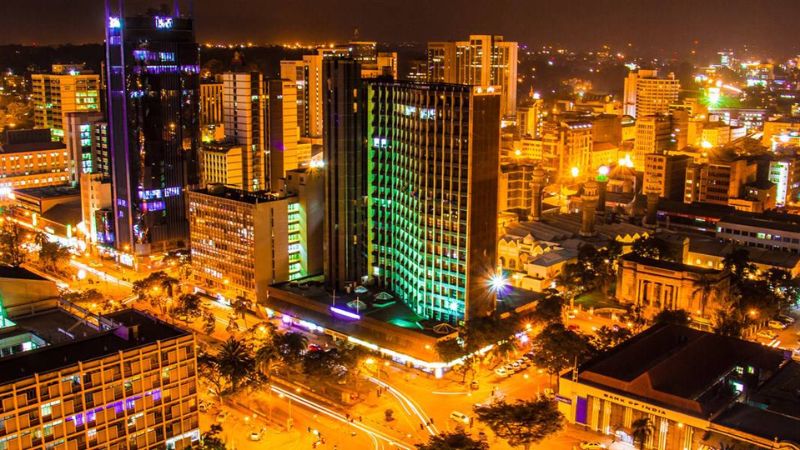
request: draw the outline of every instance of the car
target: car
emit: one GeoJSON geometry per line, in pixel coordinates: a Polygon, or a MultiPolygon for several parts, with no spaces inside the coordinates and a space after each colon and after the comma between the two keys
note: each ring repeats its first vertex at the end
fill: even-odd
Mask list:
{"type": "Polygon", "coordinates": [[[553,389],[549,388],[545,388],[543,391],[543,394],[545,397],[552,398],[555,396],[555,392],[553,389]]]}
{"type": "Polygon", "coordinates": [[[795,322],[795,318],[791,316],[785,315],[779,315],[776,319],[788,325],[794,324],[795,322]]]}
{"type": "Polygon", "coordinates": [[[532,359],[534,357],[534,353],[533,351],[529,351],[524,354],[524,356],[532,359]]]}
{"type": "Polygon", "coordinates": [[[584,442],[579,445],[580,450],[591,450],[604,449],[608,447],[604,444],[597,442],[584,442]]]}
{"type": "Polygon", "coordinates": [[[512,366],[515,370],[516,371],[520,370],[522,368],[520,363],[519,361],[515,361],[511,363],[512,366]]]}
{"type": "Polygon", "coordinates": [[[515,368],[512,364],[508,363],[510,364],[506,364],[504,367],[506,370],[507,371],[512,374],[517,372],[517,368],[515,368]]]}
{"type": "Polygon", "coordinates": [[[260,441],[262,438],[262,431],[252,431],[249,436],[249,440],[252,441],[260,441]]]}
{"type": "Polygon", "coordinates": [[[204,400],[200,400],[198,403],[198,410],[202,412],[207,412],[213,405],[213,404],[204,400]]]}
{"type": "Polygon", "coordinates": [[[472,380],[470,384],[470,388],[473,390],[478,390],[479,388],[479,384],[477,380],[472,380]]]}
{"type": "Polygon", "coordinates": [[[510,375],[510,374],[504,367],[500,367],[494,370],[495,374],[501,377],[506,377],[510,375]]]}
{"type": "Polygon", "coordinates": [[[574,312],[569,312],[567,316],[569,320],[570,319],[575,319],[576,315],[574,312]]]}
{"type": "Polygon", "coordinates": [[[321,351],[322,349],[319,345],[315,344],[311,343],[313,344],[309,344],[307,349],[309,353],[310,352],[314,352],[321,351]]]}
{"type": "Polygon", "coordinates": [[[465,414],[458,411],[452,411],[449,416],[449,419],[465,424],[468,424],[470,421],[470,417],[465,414]]]}
{"type": "Polygon", "coordinates": [[[229,412],[225,410],[223,410],[218,413],[216,417],[216,421],[219,423],[223,423],[227,418],[229,416],[229,412]]]}
{"type": "Polygon", "coordinates": [[[773,331],[768,329],[764,329],[764,330],[759,331],[756,336],[763,339],[773,340],[777,338],[777,334],[773,331]]]}
{"type": "Polygon", "coordinates": [[[800,348],[799,348],[792,350],[791,358],[796,361],[800,361],[800,348]]]}
{"type": "Polygon", "coordinates": [[[574,331],[578,331],[580,330],[580,326],[576,324],[569,324],[567,327],[568,330],[574,331]]]}
{"type": "Polygon", "coordinates": [[[101,267],[103,264],[101,262],[93,260],[94,261],[91,261],[87,264],[91,267],[95,267],[93,268],[101,267]]]}
{"type": "Polygon", "coordinates": [[[787,324],[777,319],[772,319],[774,320],[769,320],[768,325],[769,328],[773,329],[782,330],[786,328],[787,324]]]}
{"type": "Polygon", "coordinates": [[[519,360],[529,362],[531,358],[526,354],[522,356],[521,356],[519,360]]]}

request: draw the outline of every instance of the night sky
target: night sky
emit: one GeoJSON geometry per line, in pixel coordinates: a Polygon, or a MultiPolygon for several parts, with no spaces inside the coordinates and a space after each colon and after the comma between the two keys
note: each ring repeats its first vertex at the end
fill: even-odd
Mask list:
{"type": "MultiPolygon", "coordinates": [[[[495,33],[529,44],[556,43],[579,49],[594,48],[603,43],[623,45],[630,41],[639,49],[686,52],[697,39],[699,50],[706,51],[749,44],[766,53],[777,53],[782,56],[800,52],[796,21],[800,13],[800,0],[488,0],[478,1],[456,0],[447,1],[427,0],[195,0],[199,40],[235,42],[251,40],[255,43],[343,41],[350,38],[354,27],[359,27],[362,39],[396,42],[462,38],[469,33],[495,33]]],[[[100,42],[102,38],[102,0],[0,0],[0,44],[11,43],[39,44],[100,42]]],[[[132,5],[144,5],[149,0],[128,0],[132,5]]]]}

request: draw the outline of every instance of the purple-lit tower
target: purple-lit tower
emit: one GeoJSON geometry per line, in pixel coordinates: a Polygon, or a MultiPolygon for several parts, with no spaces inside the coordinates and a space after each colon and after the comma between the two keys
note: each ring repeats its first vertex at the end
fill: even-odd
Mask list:
{"type": "Polygon", "coordinates": [[[137,15],[126,15],[124,0],[106,0],[106,53],[109,136],[112,172],[116,246],[121,262],[132,265],[139,257],[188,245],[188,229],[184,191],[200,184],[200,174],[197,152],[199,140],[199,55],[191,14],[183,16],[176,1],[171,11],[164,8],[137,15]]]}

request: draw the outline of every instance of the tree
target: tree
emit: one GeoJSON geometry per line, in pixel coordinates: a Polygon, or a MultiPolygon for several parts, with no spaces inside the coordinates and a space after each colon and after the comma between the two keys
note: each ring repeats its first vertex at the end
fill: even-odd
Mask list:
{"type": "Polygon", "coordinates": [[[176,312],[185,316],[187,322],[201,316],[202,312],[201,308],[202,304],[201,298],[197,295],[188,293],[180,296],[178,302],[178,307],[176,308],[176,312]]]}
{"type": "Polygon", "coordinates": [[[417,444],[417,450],[488,450],[490,446],[486,443],[472,438],[465,432],[461,430],[451,433],[444,433],[430,437],[427,443],[417,444]]]}
{"type": "Polygon", "coordinates": [[[0,231],[0,255],[2,258],[2,262],[13,267],[19,267],[25,262],[26,256],[23,245],[24,241],[23,234],[24,232],[20,226],[9,218],[4,217],[2,220],[3,227],[0,231]]]}
{"type": "Polygon", "coordinates": [[[231,305],[234,311],[243,321],[246,328],[247,326],[246,315],[250,310],[252,306],[252,301],[245,296],[239,294],[234,300],[231,305]]]}
{"type": "Polygon", "coordinates": [[[553,323],[544,328],[537,336],[533,342],[533,356],[532,360],[534,364],[546,370],[550,376],[558,375],[564,370],[580,362],[591,354],[591,348],[587,340],[584,336],[567,329],[560,323],[553,323]]]}
{"type": "Polygon", "coordinates": [[[533,310],[530,315],[531,320],[544,325],[557,322],[561,322],[563,310],[565,303],[564,298],[554,290],[548,289],[545,293],[544,297],[538,300],[533,310]]]}
{"type": "Polygon", "coordinates": [[[453,361],[461,358],[461,363],[453,366],[452,370],[456,373],[462,376],[461,382],[465,384],[467,375],[474,372],[474,364],[476,363],[474,355],[467,353],[462,340],[459,338],[440,340],[435,345],[436,352],[443,361],[453,361]]]}
{"type": "Polygon", "coordinates": [[[590,339],[591,346],[598,352],[603,352],[612,348],[627,340],[633,335],[629,328],[617,326],[615,325],[610,327],[604,325],[596,330],[595,334],[590,339]]]}
{"type": "Polygon", "coordinates": [[[705,316],[707,306],[712,293],[716,293],[718,290],[718,283],[709,274],[702,274],[696,283],[696,286],[692,294],[693,296],[700,295],[700,315],[705,316]]]}
{"type": "Polygon", "coordinates": [[[764,276],[764,280],[769,286],[773,295],[778,299],[779,303],[778,311],[784,313],[792,307],[796,306],[800,292],[800,278],[793,278],[788,271],[776,268],[770,268],[764,276]]]}
{"type": "Polygon", "coordinates": [[[292,332],[288,332],[283,334],[276,334],[274,337],[274,344],[282,360],[289,366],[295,365],[300,362],[308,346],[308,340],[306,336],[302,334],[292,332]]]}
{"type": "Polygon", "coordinates": [[[40,245],[40,249],[38,253],[40,264],[41,262],[42,267],[51,272],[60,272],[61,270],[60,265],[71,256],[68,248],[54,241],[44,240],[40,245]]]}
{"type": "Polygon", "coordinates": [[[656,314],[654,318],[654,323],[662,323],[673,324],[677,325],[688,326],[691,320],[690,315],[688,312],[682,309],[670,310],[665,309],[656,314]]]}
{"type": "Polygon", "coordinates": [[[211,311],[205,311],[203,314],[203,332],[208,335],[211,335],[215,331],[217,319],[211,311]]]}
{"type": "Polygon", "coordinates": [[[478,405],[473,408],[478,420],[484,423],[499,437],[506,440],[512,447],[521,446],[527,450],[531,445],[539,442],[548,436],[559,431],[563,428],[563,415],[559,412],[555,403],[546,397],[541,396],[532,400],[518,400],[514,403],[509,404],[504,401],[500,401],[487,405],[478,405]]]}
{"type": "Polygon", "coordinates": [[[227,448],[225,444],[219,435],[222,431],[222,426],[218,424],[212,424],[209,430],[201,435],[199,450],[226,450],[227,448]]]}
{"type": "Polygon", "coordinates": [[[216,360],[221,374],[225,377],[229,385],[229,389],[232,393],[237,392],[248,377],[254,374],[255,370],[255,360],[251,354],[250,349],[242,342],[232,337],[221,345],[219,352],[216,356],[216,360]]]}
{"type": "Polygon", "coordinates": [[[668,242],[656,236],[648,236],[648,237],[637,239],[632,246],[632,252],[639,256],[647,258],[663,260],[675,260],[668,242]]]}
{"type": "Polygon", "coordinates": [[[632,422],[632,436],[634,441],[638,446],[640,450],[644,450],[647,441],[654,432],[654,427],[652,422],[649,417],[643,417],[632,422]]]}
{"type": "Polygon", "coordinates": [[[714,332],[721,335],[739,338],[740,337],[745,326],[745,319],[735,310],[731,309],[729,310],[721,310],[717,311],[713,328],[714,332]]]}
{"type": "Polygon", "coordinates": [[[730,272],[733,284],[739,285],[746,279],[756,273],[757,269],[750,261],[749,251],[746,248],[738,247],[722,258],[724,268],[730,272]]]}
{"type": "Polygon", "coordinates": [[[507,360],[517,349],[518,339],[514,336],[509,337],[509,338],[502,340],[496,344],[492,347],[491,354],[493,357],[502,361],[507,360]]]}
{"type": "Polygon", "coordinates": [[[257,369],[262,373],[268,382],[271,378],[272,374],[278,370],[282,364],[281,354],[279,352],[273,341],[270,339],[262,344],[256,351],[254,356],[257,369]]]}

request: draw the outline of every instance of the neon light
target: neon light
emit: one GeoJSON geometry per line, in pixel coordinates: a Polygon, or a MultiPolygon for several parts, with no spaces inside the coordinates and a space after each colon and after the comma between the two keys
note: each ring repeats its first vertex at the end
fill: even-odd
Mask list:
{"type": "Polygon", "coordinates": [[[173,18],[171,17],[167,17],[157,16],[153,19],[155,19],[155,27],[158,29],[171,29],[173,26],[173,18]]]}
{"type": "Polygon", "coordinates": [[[119,17],[109,17],[109,25],[108,23],[109,28],[113,29],[117,29],[121,28],[121,21],[119,17]]]}
{"type": "Polygon", "coordinates": [[[341,309],[337,307],[331,306],[329,310],[335,314],[345,317],[356,320],[360,320],[361,316],[355,313],[345,310],[341,309]]]}

